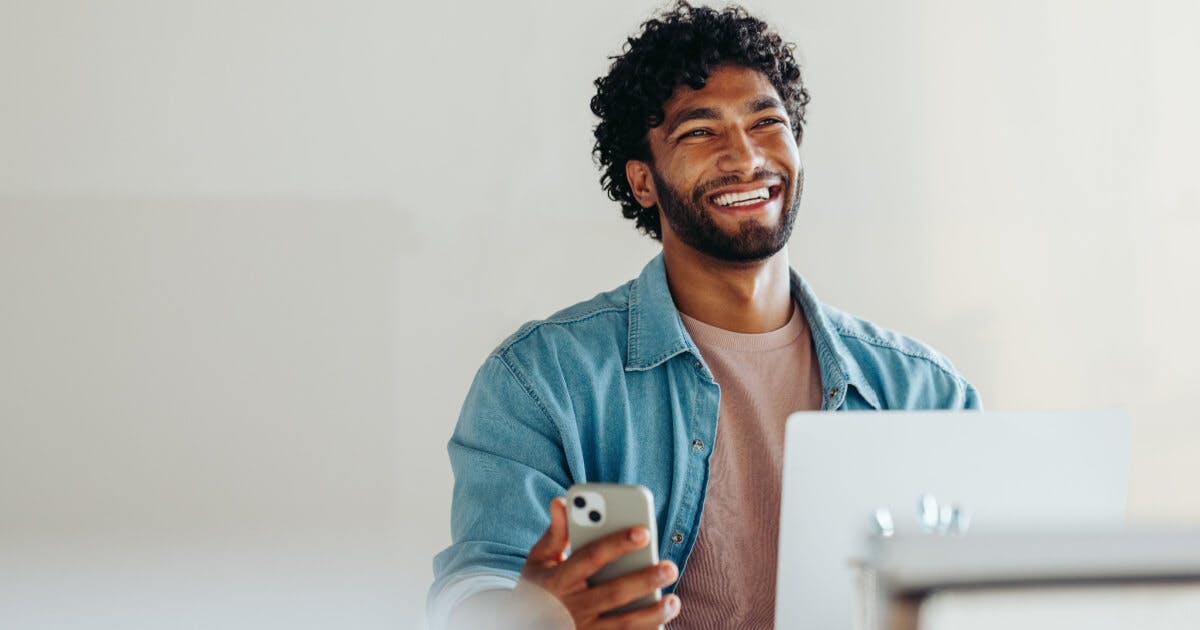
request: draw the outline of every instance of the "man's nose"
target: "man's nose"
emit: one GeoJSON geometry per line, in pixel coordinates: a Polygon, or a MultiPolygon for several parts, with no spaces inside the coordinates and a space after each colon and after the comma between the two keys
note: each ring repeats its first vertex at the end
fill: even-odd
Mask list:
{"type": "Polygon", "coordinates": [[[725,134],[725,141],[718,159],[718,168],[723,171],[738,173],[752,173],[764,165],[764,160],[761,150],[744,130],[736,129],[725,134]]]}

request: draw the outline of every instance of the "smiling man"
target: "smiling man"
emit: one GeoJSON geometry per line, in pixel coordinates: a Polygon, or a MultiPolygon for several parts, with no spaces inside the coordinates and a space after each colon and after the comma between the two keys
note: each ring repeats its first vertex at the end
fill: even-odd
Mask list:
{"type": "Polygon", "coordinates": [[[804,181],[799,151],[808,96],[790,45],[742,8],[716,10],[680,4],[642,27],[597,85],[591,108],[600,120],[595,130],[602,186],[644,233],[662,242],[662,252],[632,282],[519,329],[488,357],[469,391],[448,450],[455,476],[451,546],[436,557],[428,608],[433,625],[558,624],[580,628],[628,627],[772,628],[784,419],[796,410],[978,408],[978,394],[947,360],[928,346],[826,306],[790,267],[786,245],[797,217],[804,181]],[[586,579],[605,563],[647,543],[646,531],[627,530],[567,554],[565,488],[583,481],[640,484],[652,490],[662,562],[648,569],[590,589],[586,579]],[[659,605],[615,617],[600,615],[657,589],[666,593],[659,605]]]}

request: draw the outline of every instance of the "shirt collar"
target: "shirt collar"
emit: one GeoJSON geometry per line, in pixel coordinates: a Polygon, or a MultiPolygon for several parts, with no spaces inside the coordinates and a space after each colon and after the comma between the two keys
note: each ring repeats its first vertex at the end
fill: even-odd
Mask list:
{"type": "Polygon", "coordinates": [[[821,304],[810,287],[794,269],[790,271],[792,294],[801,306],[807,320],[820,367],[824,394],[822,409],[838,409],[845,400],[847,387],[854,387],[874,410],[881,409],[878,396],[865,377],[858,362],[854,360],[842,340],[841,336],[830,322],[821,304]]]}
{"type": "MultiPolygon", "coordinates": [[[[628,353],[625,368],[631,372],[651,369],[679,354],[688,352],[703,360],[683,325],[669,290],[663,258],[661,252],[648,263],[633,284],[629,293],[628,353]]],[[[818,299],[800,275],[791,270],[791,292],[805,314],[820,367],[824,393],[823,409],[837,409],[845,399],[847,387],[853,386],[873,408],[879,409],[878,395],[869,384],[825,314],[818,299]]]]}
{"type": "Polygon", "coordinates": [[[663,258],[661,252],[649,262],[634,282],[629,295],[629,316],[627,370],[645,370],[650,369],[683,352],[691,352],[699,357],[699,352],[684,328],[669,290],[663,258]]]}

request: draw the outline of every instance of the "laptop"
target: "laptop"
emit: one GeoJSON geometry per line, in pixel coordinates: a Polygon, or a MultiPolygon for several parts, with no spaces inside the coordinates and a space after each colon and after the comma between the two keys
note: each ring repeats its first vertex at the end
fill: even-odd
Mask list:
{"type": "Polygon", "coordinates": [[[866,556],[869,534],[882,535],[886,529],[969,536],[974,532],[1094,531],[1118,528],[1124,525],[1128,480],[1130,423],[1124,412],[798,412],[788,417],[783,471],[775,619],[777,628],[811,628],[823,630],[850,630],[856,626],[855,561],[866,556]],[[929,522],[931,505],[943,516],[929,522]],[[958,509],[950,524],[945,522],[953,507],[958,509]]]}

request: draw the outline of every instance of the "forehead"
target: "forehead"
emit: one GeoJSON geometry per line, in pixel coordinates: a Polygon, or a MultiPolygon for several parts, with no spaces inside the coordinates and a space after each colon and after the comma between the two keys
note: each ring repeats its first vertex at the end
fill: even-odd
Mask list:
{"type": "Polygon", "coordinates": [[[711,71],[704,86],[699,91],[686,85],[679,85],[663,107],[665,117],[669,121],[674,113],[697,107],[736,107],[760,97],[769,96],[781,101],[777,91],[764,74],[756,70],[736,65],[724,64],[718,66],[711,71]]]}

